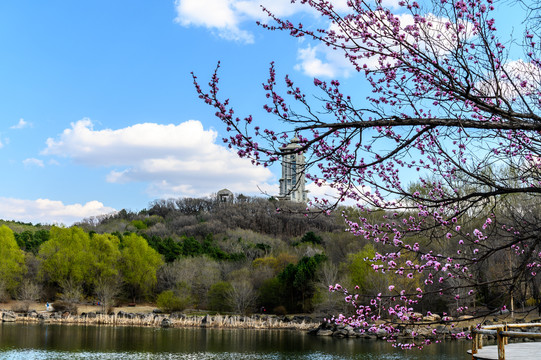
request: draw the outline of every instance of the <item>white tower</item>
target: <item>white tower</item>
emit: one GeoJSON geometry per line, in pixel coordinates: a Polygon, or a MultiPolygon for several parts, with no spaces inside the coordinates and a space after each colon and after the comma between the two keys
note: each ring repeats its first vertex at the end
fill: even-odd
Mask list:
{"type": "MultiPolygon", "coordinates": [[[[306,182],[304,173],[305,161],[305,156],[301,153],[293,153],[282,156],[282,177],[280,180],[280,193],[279,198],[283,200],[288,200],[294,202],[298,202],[303,203],[307,202],[307,199],[305,187],[306,182]]],[[[281,148],[283,151],[294,150],[300,147],[298,138],[294,137],[288,145],[281,148]]]]}

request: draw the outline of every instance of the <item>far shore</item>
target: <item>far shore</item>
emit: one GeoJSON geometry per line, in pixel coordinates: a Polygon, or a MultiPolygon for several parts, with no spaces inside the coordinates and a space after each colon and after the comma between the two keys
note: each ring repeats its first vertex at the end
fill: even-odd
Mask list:
{"type": "MultiPolygon", "coordinates": [[[[102,307],[98,305],[81,304],[77,306],[78,310],[77,314],[46,311],[46,303],[31,303],[28,312],[17,312],[21,307],[21,302],[13,301],[7,303],[0,303],[0,322],[39,323],[73,325],[136,326],[170,328],[195,327],[243,329],[284,329],[306,331],[313,335],[338,337],[374,339],[386,339],[388,335],[385,331],[380,330],[368,332],[368,326],[365,330],[343,325],[338,325],[325,322],[320,318],[305,314],[283,316],[262,314],[254,314],[249,316],[230,314],[218,314],[189,309],[182,313],[160,313],[154,304],[146,303],[138,304],[134,306],[124,306],[114,307],[109,315],[102,313],[102,307]]],[[[459,321],[454,325],[453,321],[445,322],[429,322],[406,325],[397,325],[400,330],[399,338],[412,339],[426,339],[435,340],[467,338],[470,333],[471,326],[476,326],[478,322],[491,323],[509,323],[518,322],[523,323],[540,322],[539,316],[530,313],[526,317],[513,319],[509,314],[495,315],[482,319],[474,319],[463,321],[459,321]]]]}
{"type": "MultiPolygon", "coordinates": [[[[124,306],[114,307],[113,310],[115,312],[121,311],[125,312],[140,313],[152,313],[154,309],[158,309],[155,305],[148,303],[141,303],[134,306],[124,306]]],[[[82,304],[78,304],[77,307],[79,314],[83,313],[96,312],[102,311],[102,307],[98,305],[82,304]]],[[[22,302],[18,301],[10,301],[6,303],[0,303],[0,309],[4,309],[14,311],[21,307],[22,302]]],[[[29,307],[29,311],[44,312],[46,311],[46,303],[38,302],[32,302],[29,307]]]]}
{"type": "Polygon", "coordinates": [[[203,327],[249,329],[286,329],[308,331],[317,328],[321,322],[307,315],[292,315],[282,316],[262,314],[254,314],[250,316],[239,315],[215,314],[204,311],[189,309],[181,313],[162,313],[152,304],[141,304],[134,306],[127,306],[113,307],[111,314],[104,314],[101,306],[95,305],[82,304],[77,306],[77,315],[66,312],[46,311],[46,303],[31,303],[28,312],[17,312],[22,307],[20,302],[14,301],[9,303],[0,304],[0,322],[40,323],[74,325],[95,325],[160,327],[164,328],[175,327],[203,327]]]}

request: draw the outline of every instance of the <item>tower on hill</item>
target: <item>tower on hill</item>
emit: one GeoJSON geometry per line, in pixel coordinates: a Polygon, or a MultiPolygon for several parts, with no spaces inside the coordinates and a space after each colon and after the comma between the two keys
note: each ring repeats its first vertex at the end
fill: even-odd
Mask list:
{"type": "MultiPolygon", "coordinates": [[[[280,190],[279,199],[284,200],[288,200],[294,202],[307,203],[307,191],[305,188],[306,181],[304,172],[305,164],[305,156],[301,153],[293,153],[282,156],[282,176],[280,180],[280,190]]],[[[298,138],[294,137],[289,144],[281,148],[283,151],[294,150],[300,147],[298,138]]]]}

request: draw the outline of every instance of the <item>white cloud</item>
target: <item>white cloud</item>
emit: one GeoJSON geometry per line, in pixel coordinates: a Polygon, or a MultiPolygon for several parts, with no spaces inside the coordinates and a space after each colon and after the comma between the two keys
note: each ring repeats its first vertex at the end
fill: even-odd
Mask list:
{"type": "Polygon", "coordinates": [[[10,127],[12,129],[22,129],[28,127],[29,127],[33,124],[27,122],[22,118],[20,118],[18,123],[10,127]]]}
{"type": "MultiPolygon", "coordinates": [[[[356,68],[346,56],[344,50],[338,49],[334,49],[322,43],[319,43],[314,46],[309,45],[305,48],[299,48],[297,58],[301,62],[295,66],[296,70],[301,71],[308,76],[326,78],[348,77],[357,72],[356,68]]],[[[350,28],[348,34],[352,34],[357,30],[357,25],[348,21],[346,21],[340,26],[336,23],[329,26],[328,31],[333,32],[339,35],[345,36],[344,28],[350,28]]],[[[378,67],[378,61],[376,57],[364,58],[356,60],[360,68],[365,64],[370,68],[374,68],[378,67]]],[[[410,25],[414,20],[408,13],[403,15],[397,15],[401,22],[402,26],[410,25]]]]}
{"type": "MultiPolygon", "coordinates": [[[[301,71],[310,77],[325,77],[329,78],[348,77],[357,72],[357,68],[361,69],[365,65],[372,70],[381,66],[379,62],[379,56],[375,55],[370,57],[363,56],[359,57],[360,53],[350,53],[358,57],[355,61],[356,67],[345,55],[344,50],[338,49],[319,43],[314,46],[309,45],[305,48],[299,48],[297,57],[300,63],[295,66],[296,70],[301,71]]],[[[421,30],[418,39],[414,39],[405,28],[415,24],[414,17],[410,14],[396,14],[395,17],[399,20],[405,42],[418,43],[422,50],[435,58],[445,56],[454,50],[457,43],[456,35],[458,25],[449,23],[449,19],[426,14],[427,24],[416,24],[421,30]]],[[[336,41],[357,48],[358,44],[353,44],[350,37],[355,38],[357,32],[365,32],[359,28],[359,24],[345,19],[341,24],[334,23],[329,26],[328,31],[336,33],[341,40],[336,41]]],[[[389,49],[382,51],[388,55],[392,52],[401,52],[401,45],[394,44],[398,35],[391,32],[392,26],[370,27],[379,41],[389,49]]],[[[462,22],[460,26],[464,26],[460,33],[461,38],[468,38],[473,36],[472,23],[462,22]]],[[[386,25],[389,21],[384,12],[375,12],[379,22],[386,25]]],[[[395,60],[393,56],[387,56],[383,62],[392,64],[395,60]]],[[[371,47],[360,37],[355,41],[361,43],[366,47],[371,47]]],[[[396,2],[392,0],[387,5],[392,8],[398,7],[396,2]]],[[[375,19],[366,17],[359,20],[371,23],[375,19]]]]}
{"type": "Polygon", "coordinates": [[[309,45],[305,48],[299,48],[297,57],[300,63],[295,66],[296,70],[301,71],[305,74],[311,77],[320,77],[335,78],[339,76],[348,77],[355,70],[351,63],[346,59],[343,52],[338,50],[333,50],[330,48],[321,44],[319,44],[313,47],[309,45]],[[324,61],[318,58],[319,53],[323,55],[324,61]]]}
{"type": "MultiPolygon", "coordinates": [[[[361,200],[355,200],[350,198],[346,198],[345,197],[343,201],[339,201],[340,197],[339,192],[337,189],[324,182],[320,182],[321,186],[314,182],[313,182],[306,185],[306,189],[309,190],[308,196],[310,200],[314,201],[315,200],[320,202],[323,200],[329,201],[329,204],[334,204],[338,201],[338,205],[349,206],[355,206],[360,203],[364,202],[361,200]]],[[[361,199],[364,194],[359,193],[358,189],[353,190],[353,194],[357,194],[361,199]]],[[[367,187],[363,187],[365,192],[369,192],[371,188],[367,187]]]]}
{"type": "MultiPolygon", "coordinates": [[[[0,149],[4,147],[4,146],[9,144],[10,143],[10,139],[7,137],[2,137],[4,138],[0,138],[0,149]]],[[[1,132],[0,134],[1,136],[1,132]]]]}
{"type": "Polygon", "coordinates": [[[44,163],[42,160],[34,158],[28,158],[24,160],[23,159],[23,164],[28,167],[35,166],[40,167],[44,167],[44,163]]]}
{"type": "Polygon", "coordinates": [[[383,7],[387,7],[393,9],[397,9],[400,7],[399,4],[400,0],[382,0],[382,5],[383,7]]]}
{"type": "Polygon", "coordinates": [[[175,5],[176,5],[177,15],[175,21],[184,26],[201,26],[218,31],[218,35],[227,40],[231,40],[249,43],[253,43],[253,34],[239,28],[242,14],[235,10],[234,6],[236,2],[228,0],[176,0],[175,5]]]}
{"type": "MultiPolygon", "coordinates": [[[[256,21],[266,22],[268,18],[267,14],[262,11],[261,5],[278,17],[284,17],[291,16],[298,13],[310,13],[319,16],[315,11],[308,6],[300,4],[299,2],[291,3],[291,0],[176,0],[175,4],[177,15],[175,21],[183,26],[202,26],[216,32],[221,38],[248,43],[253,43],[254,37],[252,33],[242,29],[242,25],[252,23],[256,21]]],[[[332,2],[336,10],[340,12],[347,10],[347,0],[333,0],[332,2]]]]}
{"type": "MultiPolygon", "coordinates": [[[[194,26],[205,27],[224,39],[248,43],[254,43],[254,35],[243,27],[256,21],[266,22],[270,20],[267,14],[262,11],[262,7],[268,9],[271,13],[280,18],[290,17],[297,14],[304,13],[311,14],[317,22],[323,17],[311,7],[298,1],[294,3],[289,0],[175,0],[176,16],[175,21],[185,27],[194,26]]],[[[354,67],[344,58],[343,53],[322,45],[299,49],[298,54],[299,63],[295,68],[310,76],[329,77],[343,76],[348,77],[354,71],[354,67]],[[318,54],[324,57],[318,59],[318,54]]],[[[330,2],[338,13],[345,13],[351,11],[347,4],[347,0],[331,0],[330,2]]],[[[383,5],[392,8],[398,8],[398,0],[384,0],[383,5]]]]}
{"type": "Polygon", "coordinates": [[[70,225],[77,221],[81,220],[88,217],[112,213],[117,210],[104,206],[101,202],[95,201],[91,201],[84,204],[72,204],[68,205],[64,204],[60,201],[55,201],[47,199],[28,200],[0,197],[0,218],[7,220],[11,220],[36,223],[49,224],[59,224],[70,225]]]}
{"type": "Polygon", "coordinates": [[[71,158],[76,163],[90,166],[112,168],[107,177],[107,181],[113,183],[144,182],[149,184],[148,190],[154,196],[200,196],[207,195],[225,187],[234,192],[253,194],[258,192],[258,186],[266,186],[273,177],[269,169],[252,165],[249,159],[240,159],[235,152],[216,144],[217,132],[212,130],[205,130],[199,121],[191,120],[176,125],[172,124],[166,125],[151,123],[138,124],[117,130],[110,129],[94,130],[93,123],[87,118],[74,123],[56,139],[48,138],[47,147],[41,154],[71,158]]]}
{"type": "Polygon", "coordinates": [[[520,60],[506,62],[500,69],[496,71],[497,78],[493,78],[492,74],[487,74],[486,78],[476,84],[479,91],[489,97],[496,97],[501,96],[506,99],[511,100],[517,98],[521,95],[527,98],[533,98],[534,103],[538,102],[539,94],[539,90],[541,86],[541,69],[537,66],[530,62],[525,62],[520,60]]]}

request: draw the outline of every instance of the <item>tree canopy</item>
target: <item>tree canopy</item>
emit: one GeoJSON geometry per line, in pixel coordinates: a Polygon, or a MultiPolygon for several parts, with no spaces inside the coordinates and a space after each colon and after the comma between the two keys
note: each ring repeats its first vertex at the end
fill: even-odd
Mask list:
{"type": "Polygon", "coordinates": [[[25,259],[24,253],[18,246],[12,230],[4,224],[0,228],[0,283],[0,292],[3,290],[11,292],[19,285],[22,279],[22,276],[26,270],[24,259],[25,259]]]}
{"type": "MultiPolygon", "coordinates": [[[[307,155],[306,176],[317,184],[331,186],[341,193],[335,204],[324,200],[312,203],[326,212],[347,197],[358,202],[359,216],[346,218],[351,233],[384,246],[374,256],[373,269],[408,277],[421,274],[426,288],[412,291],[391,284],[384,303],[348,296],[348,300],[363,310],[349,317],[340,317],[337,321],[357,325],[378,319],[381,310],[398,321],[414,321],[413,308],[432,294],[457,298],[456,315],[469,314],[484,316],[495,307],[513,306],[513,292],[526,291],[539,298],[537,271],[541,265],[539,199],[541,192],[541,52],[539,37],[528,29],[532,23],[524,23],[524,33],[515,41],[498,29],[496,10],[492,0],[419,2],[411,0],[400,1],[397,9],[381,1],[348,1],[348,12],[341,12],[324,0],[299,1],[326,19],[329,26],[316,28],[277,17],[265,9],[270,21],[261,25],[264,29],[287,32],[291,36],[326,45],[343,55],[371,93],[365,98],[346,93],[340,80],[324,81],[314,77],[312,90],[300,89],[288,75],[280,84],[273,62],[263,86],[268,101],[262,105],[267,113],[282,122],[275,128],[263,128],[257,116],[237,116],[230,100],[223,100],[219,91],[219,64],[206,90],[194,74],[194,83],[201,99],[212,107],[231,133],[224,141],[257,164],[269,166],[291,152],[303,152],[307,155]],[[507,294],[489,304],[482,291],[487,287],[497,288],[507,294]],[[489,308],[475,313],[466,305],[480,299],[489,308]],[[506,265],[500,274],[488,274],[491,266],[504,261],[506,265]],[[301,147],[291,150],[284,148],[295,134],[301,147]],[[383,211],[384,217],[369,216],[375,211],[383,211]]],[[[342,286],[332,289],[344,291],[342,286]]]]}
{"type": "Polygon", "coordinates": [[[144,238],[135,234],[130,234],[123,237],[121,254],[122,256],[120,266],[126,283],[131,289],[134,299],[137,294],[147,294],[157,282],[156,273],[158,269],[163,263],[161,256],[155,250],[150,247],[144,238]]]}
{"type": "Polygon", "coordinates": [[[93,262],[93,257],[95,253],[91,250],[90,236],[79,227],[64,228],[53,226],[50,231],[49,240],[42,244],[37,257],[42,261],[41,266],[41,273],[48,281],[59,284],[69,281],[77,284],[81,284],[92,281],[90,274],[90,268],[93,262]]]}

